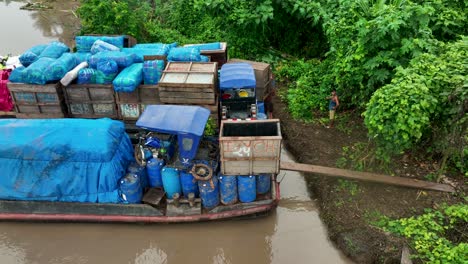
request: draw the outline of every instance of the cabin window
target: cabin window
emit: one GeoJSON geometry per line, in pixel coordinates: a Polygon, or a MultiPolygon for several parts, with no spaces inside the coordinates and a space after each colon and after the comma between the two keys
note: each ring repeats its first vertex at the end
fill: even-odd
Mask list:
{"type": "Polygon", "coordinates": [[[193,143],[193,139],[189,138],[183,138],[182,141],[182,146],[184,151],[190,151],[192,149],[193,143]]]}

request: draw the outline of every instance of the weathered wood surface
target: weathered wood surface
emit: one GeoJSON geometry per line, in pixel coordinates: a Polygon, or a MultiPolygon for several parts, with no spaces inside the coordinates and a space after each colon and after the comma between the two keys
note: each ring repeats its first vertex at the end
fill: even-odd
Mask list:
{"type": "Polygon", "coordinates": [[[413,264],[413,263],[410,257],[410,252],[409,248],[405,245],[402,250],[401,262],[399,263],[404,264],[413,264]]]}
{"type": "Polygon", "coordinates": [[[400,186],[447,192],[455,192],[455,189],[451,186],[446,184],[442,184],[407,178],[379,174],[366,172],[361,172],[342,169],[298,163],[281,161],[280,164],[280,169],[285,170],[313,173],[334,177],[339,177],[372,182],[383,183],[400,186]]]}

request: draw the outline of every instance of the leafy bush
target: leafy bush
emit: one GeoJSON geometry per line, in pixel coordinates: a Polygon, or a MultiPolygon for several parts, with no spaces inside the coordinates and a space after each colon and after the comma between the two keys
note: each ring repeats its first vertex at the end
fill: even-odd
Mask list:
{"type": "Polygon", "coordinates": [[[464,263],[468,258],[468,245],[466,241],[466,231],[468,220],[468,205],[464,204],[457,204],[459,205],[445,206],[438,210],[427,209],[425,214],[415,217],[392,220],[384,216],[375,224],[385,230],[402,236],[408,239],[411,246],[418,253],[412,258],[418,258],[426,263],[464,263]]]}

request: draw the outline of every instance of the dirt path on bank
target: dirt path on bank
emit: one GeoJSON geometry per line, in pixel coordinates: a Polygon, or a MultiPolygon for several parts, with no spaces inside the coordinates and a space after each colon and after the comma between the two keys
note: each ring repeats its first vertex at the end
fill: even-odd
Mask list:
{"type": "MultiPolygon", "coordinates": [[[[400,263],[401,251],[405,241],[386,234],[370,225],[370,220],[374,214],[382,214],[391,217],[400,218],[422,213],[424,208],[432,208],[444,202],[450,203],[453,197],[446,193],[420,190],[372,183],[353,181],[345,181],[334,178],[310,174],[306,174],[307,184],[313,196],[317,199],[321,209],[320,215],[328,229],[329,237],[343,252],[357,263],[400,263]]],[[[355,142],[367,142],[367,134],[361,117],[357,114],[350,114],[345,118],[338,117],[335,128],[329,129],[322,125],[294,121],[288,112],[285,104],[277,96],[274,100],[274,117],[280,119],[282,132],[286,147],[296,158],[297,162],[326,166],[336,167],[337,161],[343,154],[343,147],[351,147],[355,142]]],[[[392,165],[395,176],[403,176],[422,179],[423,176],[430,172],[430,167],[423,162],[416,162],[410,157],[405,157],[392,165]]]]}

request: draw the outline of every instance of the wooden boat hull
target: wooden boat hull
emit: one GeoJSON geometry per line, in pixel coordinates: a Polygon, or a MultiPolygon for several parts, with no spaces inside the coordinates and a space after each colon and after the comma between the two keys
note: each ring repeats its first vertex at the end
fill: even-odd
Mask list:
{"type": "Polygon", "coordinates": [[[255,215],[269,212],[277,206],[280,198],[279,182],[273,181],[272,187],[271,198],[244,204],[240,203],[228,206],[219,206],[201,214],[169,216],[165,215],[150,205],[144,204],[103,204],[81,203],[52,202],[32,201],[0,201],[0,220],[7,221],[47,221],[70,222],[114,222],[135,223],[139,222],[144,223],[172,223],[195,222],[218,220],[236,218],[246,216],[255,216],[255,215]]]}

